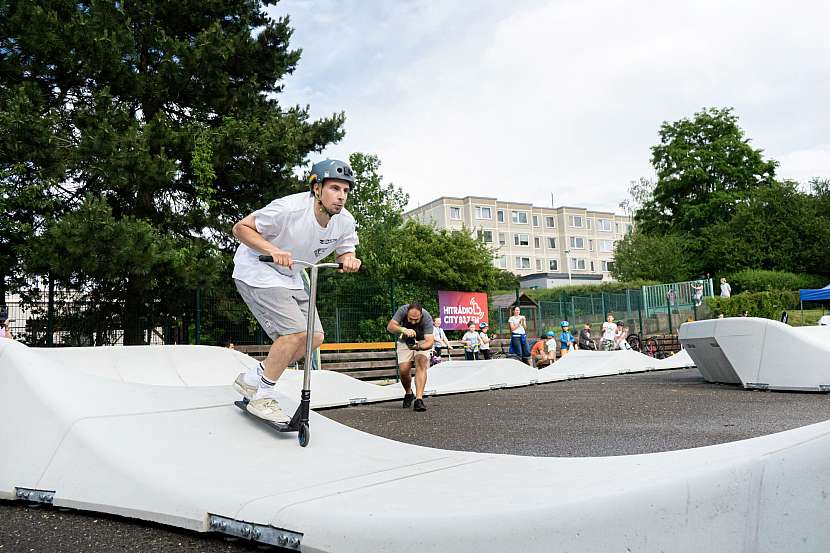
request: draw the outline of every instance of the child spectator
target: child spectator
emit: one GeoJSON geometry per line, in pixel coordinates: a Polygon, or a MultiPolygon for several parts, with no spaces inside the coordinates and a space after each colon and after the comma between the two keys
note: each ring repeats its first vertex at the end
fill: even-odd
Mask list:
{"type": "Polygon", "coordinates": [[[579,349],[592,350],[596,350],[596,346],[592,338],[591,333],[591,326],[589,323],[585,323],[582,329],[579,334],[578,345],[579,349]]]}
{"type": "Polygon", "coordinates": [[[480,344],[479,349],[481,353],[485,360],[489,360],[493,357],[490,348],[490,338],[487,333],[488,329],[488,323],[482,321],[479,326],[480,328],[479,336],[480,340],[480,344]]]}
{"type": "Polygon", "coordinates": [[[602,332],[600,346],[603,351],[610,351],[615,349],[615,343],[617,330],[617,326],[614,321],[614,317],[612,313],[608,313],[606,322],[603,323],[602,328],[602,332]]]}
{"type": "Polygon", "coordinates": [[[441,358],[442,350],[445,346],[449,351],[449,343],[445,333],[441,326],[441,318],[435,318],[433,322],[434,350],[436,355],[441,358]]]}
{"type": "Polygon", "coordinates": [[[570,331],[568,321],[563,321],[560,323],[561,331],[559,338],[561,355],[561,356],[565,356],[568,352],[576,347],[576,339],[570,331]]]}
{"type": "Polygon", "coordinates": [[[480,345],[480,337],[478,331],[477,333],[475,323],[471,321],[468,324],[468,331],[463,335],[462,339],[465,343],[465,360],[478,360],[478,353],[480,345]]]}
{"type": "Polygon", "coordinates": [[[534,363],[537,368],[543,367],[551,363],[555,358],[556,353],[554,335],[555,334],[551,331],[546,332],[547,342],[544,337],[543,337],[536,341],[531,350],[531,355],[534,363]],[[552,339],[554,343],[552,348],[548,345],[552,339]]]}
{"type": "Polygon", "coordinates": [[[616,349],[625,350],[631,349],[631,347],[627,340],[629,332],[624,322],[620,321],[617,325],[618,327],[615,336],[615,343],[616,349]]]}

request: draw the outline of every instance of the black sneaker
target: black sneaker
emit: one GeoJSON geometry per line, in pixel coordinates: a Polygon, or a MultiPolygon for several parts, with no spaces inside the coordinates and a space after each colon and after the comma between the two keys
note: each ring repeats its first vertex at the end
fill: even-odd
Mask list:
{"type": "Polygon", "coordinates": [[[416,399],[414,402],[414,408],[413,406],[414,411],[417,411],[422,412],[427,410],[427,409],[422,399],[416,399]]]}
{"type": "Polygon", "coordinates": [[[407,409],[411,407],[414,399],[415,398],[414,394],[409,393],[411,394],[405,394],[403,398],[403,401],[402,408],[407,409]]]}

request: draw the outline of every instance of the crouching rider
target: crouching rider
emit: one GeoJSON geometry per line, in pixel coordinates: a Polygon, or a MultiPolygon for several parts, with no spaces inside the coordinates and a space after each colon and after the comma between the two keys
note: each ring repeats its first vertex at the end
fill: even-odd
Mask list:
{"type": "MultiPolygon", "coordinates": [[[[237,290],[263,329],[273,341],[266,359],[257,369],[239,375],[233,385],[249,402],[247,408],[249,413],[271,422],[286,423],[291,418],[284,413],[276,399],[275,385],[288,365],[295,363],[305,356],[309,300],[301,275],[302,267],[293,263],[294,259],[317,263],[334,251],[345,272],[356,272],[362,263],[355,257],[355,248],[358,242],[354,217],[344,208],[349,194],[354,189],[355,181],[351,167],[343,161],[325,160],[313,165],[309,179],[309,191],[279,198],[236,223],[232,234],[241,242],[235,254],[233,276],[237,290]],[[259,255],[273,256],[274,264],[259,262],[259,255]]],[[[324,338],[323,329],[315,310],[313,348],[319,347],[324,338]]]]}

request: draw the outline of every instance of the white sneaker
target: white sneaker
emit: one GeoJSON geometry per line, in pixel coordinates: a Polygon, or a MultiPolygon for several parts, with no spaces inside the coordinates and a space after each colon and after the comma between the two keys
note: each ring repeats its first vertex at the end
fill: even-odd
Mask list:
{"type": "Polygon", "coordinates": [[[276,400],[272,398],[264,397],[266,398],[254,399],[247,404],[247,411],[251,414],[270,422],[283,424],[291,421],[290,417],[285,414],[276,400]]]}
{"type": "Polygon", "coordinates": [[[247,383],[245,379],[245,373],[240,373],[237,377],[233,384],[234,389],[240,393],[244,398],[250,401],[254,396],[257,390],[258,385],[252,385],[247,383]]]}

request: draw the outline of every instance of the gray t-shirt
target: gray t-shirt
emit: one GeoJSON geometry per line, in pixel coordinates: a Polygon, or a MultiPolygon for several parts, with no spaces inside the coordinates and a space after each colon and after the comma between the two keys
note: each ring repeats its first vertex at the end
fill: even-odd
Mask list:
{"type": "MultiPolygon", "coordinates": [[[[422,309],[422,317],[418,324],[413,325],[407,320],[406,315],[409,309],[409,304],[405,304],[398,309],[393,316],[392,319],[398,323],[401,327],[415,330],[416,334],[415,340],[420,341],[424,340],[425,335],[434,333],[433,319],[430,314],[424,309],[422,309]]],[[[405,340],[399,337],[398,341],[405,342],[405,340]]]]}

